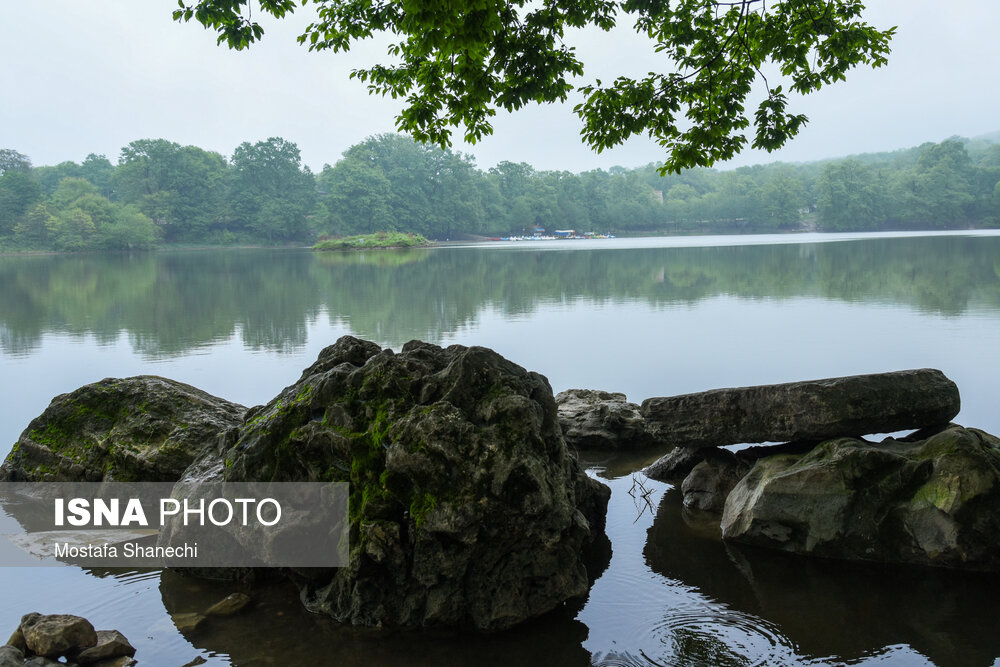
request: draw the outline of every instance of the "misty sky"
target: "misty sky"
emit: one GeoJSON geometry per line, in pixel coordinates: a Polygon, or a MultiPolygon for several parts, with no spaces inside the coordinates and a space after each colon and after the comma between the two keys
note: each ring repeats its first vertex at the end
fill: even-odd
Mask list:
{"type": "MultiPolygon", "coordinates": [[[[215,36],[196,23],[178,24],[170,19],[175,0],[34,0],[5,3],[0,24],[0,146],[27,154],[36,166],[81,160],[89,153],[105,154],[116,163],[121,147],[138,138],[164,138],[230,155],[238,143],[280,136],[299,144],[304,162],[317,171],[367,136],[394,130],[395,102],[368,95],[363,85],[346,77],[352,68],[386,60],[383,43],[360,46],[346,54],[309,53],[293,40],[309,17],[304,13],[282,22],[265,22],[265,40],[248,51],[236,52],[215,45],[215,36]]],[[[855,70],[845,81],[797,102],[791,110],[807,114],[811,123],[784,150],[771,154],[748,151],[724,167],[779,160],[800,161],[903,148],[956,135],[970,137],[1000,130],[1000,87],[998,83],[1000,3],[990,0],[945,3],[928,0],[870,0],[867,19],[879,27],[899,26],[887,68],[855,70]]],[[[482,169],[504,160],[527,161],[539,169],[585,170],[620,165],[631,167],[661,160],[664,152],[652,141],[640,139],[599,155],[582,145],[572,99],[565,105],[532,106],[512,115],[497,114],[494,135],[474,146],[459,144],[454,149],[473,154],[482,169]]],[[[662,60],[628,28],[608,34],[588,30],[572,36],[588,71],[580,83],[663,69],[662,60]]]]}

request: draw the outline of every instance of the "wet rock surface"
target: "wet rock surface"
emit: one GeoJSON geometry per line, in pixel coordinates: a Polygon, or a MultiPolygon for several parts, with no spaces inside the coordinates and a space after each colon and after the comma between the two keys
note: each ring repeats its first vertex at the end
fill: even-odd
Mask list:
{"type": "Polygon", "coordinates": [[[641,411],[651,433],[662,443],[686,447],[716,447],[734,444],[826,439],[931,427],[946,424],[959,413],[960,400],[957,386],[937,369],[919,369],[771,385],[721,389],[679,396],[650,398],[642,402],[641,411]]]}
{"type": "Polygon", "coordinates": [[[652,444],[653,440],[647,431],[645,421],[637,404],[629,403],[625,394],[585,389],[571,389],[559,393],[555,396],[560,424],[564,438],[569,446],[581,449],[607,449],[640,448],[652,444]]]}
{"type": "Polygon", "coordinates": [[[1000,524],[1000,439],[981,431],[953,425],[932,436],[914,441],[890,439],[876,444],[848,437],[826,441],[804,455],[787,454],[761,458],[735,487],[726,501],[721,523],[724,540],[809,555],[843,559],[898,562],[974,570],[1000,571],[1000,551],[995,547],[1000,524]]]}
{"type": "Polygon", "coordinates": [[[154,376],[139,376],[125,379],[105,379],[54,398],[46,410],[29,424],[0,468],[0,481],[177,481],[186,469],[201,458],[219,459],[223,442],[220,437],[241,423],[245,408],[185,384],[154,376]]]}

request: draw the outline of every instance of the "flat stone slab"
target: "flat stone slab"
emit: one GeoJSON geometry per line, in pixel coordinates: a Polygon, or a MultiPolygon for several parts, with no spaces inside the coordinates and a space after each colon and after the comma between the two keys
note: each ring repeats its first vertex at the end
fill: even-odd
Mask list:
{"type": "Polygon", "coordinates": [[[814,440],[916,429],[946,424],[961,410],[958,387],[940,371],[931,368],[902,371],[769,385],[721,389],[679,396],[650,398],[643,401],[640,410],[647,423],[647,429],[659,442],[686,447],[716,447],[730,444],[814,440]]]}

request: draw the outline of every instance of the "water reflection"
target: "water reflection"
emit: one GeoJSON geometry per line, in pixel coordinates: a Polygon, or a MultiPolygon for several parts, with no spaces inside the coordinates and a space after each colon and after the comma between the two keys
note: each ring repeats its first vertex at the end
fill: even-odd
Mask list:
{"type": "MultiPolygon", "coordinates": [[[[547,374],[556,391],[575,385],[627,392],[631,400],[718,387],[924,366],[939,366],[962,387],[963,422],[998,433],[996,332],[1000,318],[1000,237],[937,236],[804,244],[618,248],[576,244],[565,250],[445,248],[397,254],[327,256],[301,251],[214,251],[105,256],[0,257],[0,363],[8,389],[0,413],[0,450],[4,450],[53,396],[108,375],[164,374],[249,406],[266,401],[313,361],[320,348],[347,332],[396,346],[410,339],[490,345],[527,368],[547,374]]],[[[717,527],[684,518],[676,494],[657,487],[652,517],[628,495],[632,472],[652,462],[660,452],[587,457],[614,489],[608,525],[613,557],[582,609],[570,607],[511,632],[487,637],[391,635],[341,628],[302,610],[294,590],[278,585],[260,592],[247,612],[180,634],[168,614],[199,610],[232,592],[232,587],[176,578],[122,573],[98,579],[71,568],[27,568],[0,572],[4,595],[0,619],[9,628],[28,610],[79,613],[104,626],[122,629],[149,664],[182,664],[200,653],[212,665],[297,664],[590,664],[886,664],[989,665],[1000,652],[994,628],[1000,590],[995,579],[929,571],[853,566],[727,549],[717,539],[717,527]]]]}
{"type": "Polygon", "coordinates": [[[676,642],[679,629],[701,637],[697,628],[726,626],[724,645],[729,652],[742,636],[757,633],[778,646],[793,647],[801,657],[853,661],[877,655],[888,647],[904,646],[930,659],[938,667],[975,667],[992,665],[1000,650],[1000,638],[995,631],[997,606],[1000,595],[1000,577],[895,565],[861,564],[805,558],[723,544],[718,538],[718,527],[684,514],[679,493],[673,489],[664,494],[643,553],[651,570],[684,583],[725,609],[690,615],[672,612],[663,619],[662,633],[676,642]]]}
{"type": "Polygon", "coordinates": [[[280,351],[300,348],[305,343],[307,326],[322,313],[347,324],[358,335],[396,346],[414,337],[437,341],[474,321],[483,309],[495,309],[508,318],[531,313],[542,304],[586,301],[595,305],[637,300],[655,307],[694,303],[720,294],[750,299],[812,297],[843,301],[903,305],[933,314],[956,315],[975,307],[1000,308],[1000,237],[935,236],[801,244],[588,249],[584,243],[563,251],[509,251],[476,247],[355,254],[265,250],[175,252],[135,255],[0,257],[0,349],[9,354],[26,354],[37,347],[44,332],[92,333],[98,341],[112,342],[125,330],[137,351],[152,356],[178,355],[227,338],[237,331],[248,348],[280,351]]]}
{"type": "MultiPolygon", "coordinates": [[[[251,589],[253,602],[234,616],[209,617],[193,630],[184,630],[184,637],[195,646],[211,654],[226,654],[233,665],[244,667],[263,665],[336,665],[366,667],[405,665],[417,666],[470,665],[505,667],[512,665],[590,665],[590,656],[580,645],[587,635],[587,627],[573,619],[572,607],[560,609],[530,623],[507,632],[492,635],[390,631],[339,626],[326,617],[305,612],[295,589],[287,582],[276,582],[251,589]]],[[[235,590],[231,584],[198,580],[165,570],[160,578],[160,590],[165,608],[172,617],[201,612],[235,590]]]]}

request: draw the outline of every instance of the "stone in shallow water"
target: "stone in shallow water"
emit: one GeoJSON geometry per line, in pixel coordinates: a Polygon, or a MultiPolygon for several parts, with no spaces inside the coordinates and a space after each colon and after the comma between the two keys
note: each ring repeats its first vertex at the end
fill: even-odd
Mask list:
{"type": "Polygon", "coordinates": [[[97,644],[80,652],[70,655],[72,661],[87,665],[94,663],[98,663],[123,656],[128,657],[135,656],[136,650],[123,634],[115,630],[98,630],[97,635],[97,644]]]}
{"type": "Polygon", "coordinates": [[[677,484],[683,481],[698,464],[710,459],[714,460],[718,459],[735,460],[732,453],[723,449],[688,447],[677,447],[645,468],[642,472],[648,477],[654,480],[677,484]]]}
{"type": "Polygon", "coordinates": [[[61,656],[72,650],[94,646],[97,642],[97,635],[91,623],[82,617],[65,614],[44,615],[32,612],[22,617],[20,627],[29,651],[40,656],[51,657],[61,656]]]}
{"type": "Polygon", "coordinates": [[[196,630],[205,619],[206,615],[196,612],[181,612],[172,614],[171,619],[178,630],[183,633],[196,630]]]}
{"type": "Polygon", "coordinates": [[[722,511],[729,493],[748,470],[733,455],[727,458],[717,457],[708,458],[697,464],[684,479],[681,485],[684,507],[688,509],[717,513],[722,511]]]}
{"type": "Polygon", "coordinates": [[[232,615],[243,609],[252,600],[246,593],[237,592],[230,595],[208,608],[205,612],[205,616],[219,616],[232,615]]]}
{"type": "Polygon", "coordinates": [[[761,458],[733,490],[726,501],[721,524],[724,540],[830,558],[910,563],[973,570],[1000,571],[1000,552],[995,543],[1000,530],[1000,439],[979,430],[953,426],[925,439],[912,442],[889,440],[876,444],[848,437],[823,442],[806,455],[785,454],[761,458]]]}
{"type": "Polygon", "coordinates": [[[137,664],[138,664],[136,660],[129,656],[117,656],[119,657],[110,658],[94,663],[87,667],[132,667],[137,664]]]}
{"type": "Polygon", "coordinates": [[[918,369],[868,375],[861,375],[782,384],[720,389],[681,396],[649,398],[642,402],[641,410],[651,434],[662,442],[685,447],[717,447],[731,444],[809,440],[892,432],[947,424],[961,410],[958,387],[937,369],[918,369]]]}
{"type": "Polygon", "coordinates": [[[349,565],[318,577],[297,577],[308,607],[352,624],[394,626],[455,626],[486,630],[502,629],[551,610],[588,589],[584,551],[602,534],[609,490],[585,475],[563,439],[550,386],[543,376],[531,373],[486,348],[455,346],[444,348],[416,341],[405,344],[400,353],[346,336],[322,352],[315,364],[267,405],[251,409],[223,473],[228,481],[350,481],[351,549],[349,565]]]}
{"type": "MultiPolygon", "coordinates": [[[[97,383],[60,397],[29,428],[0,473],[0,479],[153,481],[157,480],[346,482],[350,484],[351,553],[348,566],[331,571],[286,572],[300,587],[308,607],[350,624],[411,627],[442,626],[498,631],[539,615],[587,592],[591,551],[605,546],[604,525],[610,489],[585,474],[563,438],[549,381],[482,347],[440,347],[412,340],[398,353],[352,337],[342,337],[272,401],[247,411],[181,384],[150,376],[97,383]],[[198,445],[180,457],[166,456],[190,429],[199,432],[198,445]],[[136,435],[149,427],[154,446],[143,448],[136,435]]],[[[195,614],[173,619],[184,631],[195,628],[205,615],[195,614]]]]}

